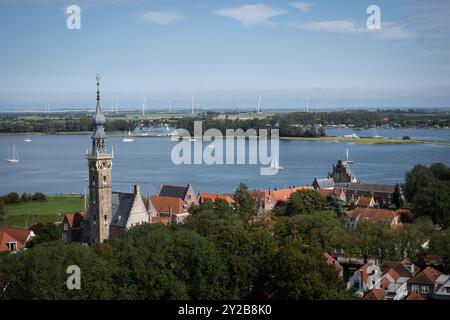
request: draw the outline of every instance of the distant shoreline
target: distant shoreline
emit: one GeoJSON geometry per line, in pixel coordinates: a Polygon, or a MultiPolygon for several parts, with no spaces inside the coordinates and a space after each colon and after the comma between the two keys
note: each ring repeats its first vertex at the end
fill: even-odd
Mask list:
{"type": "MultiPolygon", "coordinates": [[[[301,141],[320,142],[343,143],[350,143],[370,145],[402,144],[428,144],[450,146],[450,142],[431,140],[422,140],[412,139],[406,140],[399,138],[373,138],[369,137],[351,138],[332,136],[326,136],[322,137],[280,137],[280,140],[294,140],[301,141]]],[[[0,133],[0,136],[49,136],[56,135],[54,136],[75,135],[90,135],[93,133],[88,131],[89,132],[68,132],[46,133],[0,133]]],[[[168,135],[157,136],[159,135],[147,136],[136,135],[132,138],[172,138],[168,135]]],[[[127,136],[118,130],[113,132],[106,132],[109,134],[121,134],[123,135],[111,136],[109,138],[122,138],[127,136]]],[[[197,140],[201,140],[201,137],[193,137],[197,140]]],[[[258,137],[250,137],[254,139],[258,137]]]]}

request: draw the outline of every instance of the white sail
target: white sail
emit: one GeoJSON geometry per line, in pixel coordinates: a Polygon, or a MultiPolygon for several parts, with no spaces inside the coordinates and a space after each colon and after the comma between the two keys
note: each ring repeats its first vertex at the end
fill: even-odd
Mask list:
{"type": "Polygon", "coordinates": [[[19,161],[19,156],[15,146],[15,144],[13,144],[13,158],[9,159],[6,160],[10,163],[18,163],[19,161]]]}

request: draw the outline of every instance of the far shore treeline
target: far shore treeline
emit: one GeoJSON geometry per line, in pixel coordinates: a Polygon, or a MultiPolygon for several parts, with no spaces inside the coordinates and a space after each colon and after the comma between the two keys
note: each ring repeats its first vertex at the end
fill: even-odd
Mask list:
{"type": "MultiPolygon", "coordinates": [[[[158,126],[164,123],[173,127],[193,130],[193,120],[203,120],[203,131],[212,128],[220,129],[225,135],[225,129],[272,129],[276,128],[280,130],[280,137],[319,137],[325,135],[324,127],[345,125],[355,128],[393,127],[423,127],[442,128],[450,126],[450,114],[446,112],[437,113],[413,111],[378,111],[374,112],[358,110],[359,111],[317,112],[264,113],[257,114],[232,112],[221,114],[213,112],[206,112],[193,115],[184,114],[154,113],[146,115],[118,114],[111,114],[107,116],[106,130],[110,132],[115,131],[123,132],[137,128],[158,126]]],[[[23,114],[13,113],[0,115],[0,133],[45,133],[92,132],[92,123],[91,114],[86,112],[71,113],[37,114],[23,114]]]]}

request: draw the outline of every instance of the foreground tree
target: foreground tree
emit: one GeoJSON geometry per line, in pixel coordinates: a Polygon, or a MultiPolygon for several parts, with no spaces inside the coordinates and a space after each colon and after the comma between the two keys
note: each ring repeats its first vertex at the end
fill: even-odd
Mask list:
{"type": "Polygon", "coordinates": [[[326,199],[321,195],[317,192],[313,190],[299,190],[291,194],[290,199],[286,202],[286,206],[285,211],[281,214],[288,216],[293,216],[299,214],[309,214],[315,211],[325,210],[326,206],[326,199]]]}
{"type": "Polygon", "coordinates": [[[8,214],[8,212],[6,207],[4,203],[0,201],[0,226],[2,226],[6,225],[8,214]]]}
{"type": "Polygon", "coordinates": [[[236,190],[234,194],[234,196],[236,207],[240,214],[244,217],[249,217],[255,215],[255,200],[251,194],[250,193],[247,186],[245,184],[241,183],[236,190]]]}
{"type": "Polygon", "coordinates": [[[410,202],[415,213],[420,216],[427,216],[431,218],[433,222],[444,227],[450,226],[450,184],[449,173],[450,169],[442,163],[432,164],[431,168],[421,165],[417,165],[410,171],[406,175],[405,187],[404,188],[406,198],[410,202]]]}
{"type": "Polygon", "coordinates": [[[345,287],[343,280],[339,277],[337,272],[333,267],[326,264],[323,252],[312,252],[307,248],[303,247],[301,242],[297,241],[293,241],[283,246],[277,254],[272,265],[273,267],[273,275],[267,289],[273,299],[315,300],[322,299],[346,299],[351,298],[345,287]]]}
{"type": "Polygon", "coordinates": [[[114,272],[112,266],[99,256],[89,247],[68,244],[60,241],[39,245],[32,249],[15,254],[8,254],[0,255],[0,272],[3,276],[0,291],[3,291],[2,299],[50,299],[54,300],[65,299],[113,299],[113,279],[110,275],[114,272]],[[69,266],[78,266],[81,271],[81,290],[69,290],[65,283],[70,275],[67,271],[69,266]]]}
{"type": "Polygon", "coordinates": [[[42,243],[50,242],[58,240],[61,238],[60,230],[58,226],[54,223],[47,223],[43,228],[42,233],[31,241],[28,245],[30,249],[31,248],[42,243]]]}

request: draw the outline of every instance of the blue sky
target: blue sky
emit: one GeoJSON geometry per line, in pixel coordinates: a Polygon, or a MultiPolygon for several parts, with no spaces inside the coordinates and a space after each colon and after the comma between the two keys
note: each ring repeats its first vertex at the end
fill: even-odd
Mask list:
{"type": "Polygon", "coordinates": [[[60,107],[90,107],[95,101],[95,73],[101,72],[104,106],[114,99],[124,106],[138,106],[144,95],[150,106],[164,106],[171,99],[175,107],[186,106],[194,94],[199,107],[227,106],[232,107],[255,105],[257,95],[262,94],[263,108],[304,107],[306,98],[310,97],[312,108],[379,107],[450,107],[450,0],[335,1],[331,0],[282,1],[190,0],[92,0],[88,1],[42,0],[0,0],[0,108],[38,107],[48,103],[60,107]],[[77,3],[81,9],[81,30],[67,30],[66,25],[66,6],[77,3]],[[367,7],[376,3],[381,9],[382,30],[366,29],[367,7]]]}

